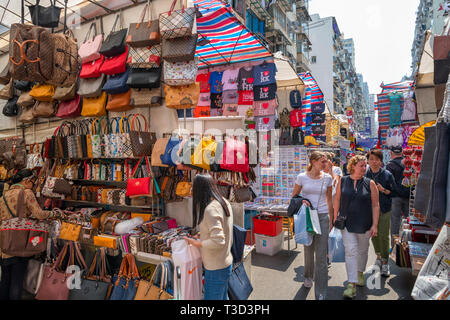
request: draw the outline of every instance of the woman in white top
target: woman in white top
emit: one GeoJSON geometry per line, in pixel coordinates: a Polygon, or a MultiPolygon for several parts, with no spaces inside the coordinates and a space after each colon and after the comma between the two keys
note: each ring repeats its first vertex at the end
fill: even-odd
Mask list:
{"type": "Polygon", "coordinates": [[[299,174],[296,180],[292,197],[296,196],[301,192],[302,196],[310,201],[312,206],[306,201],[302,203],[317,210],[320,222],[321,234],[314,235],[312,245],[304,247],[305,265],[305,270],[304,275],[305,279],[304,286],[308,288],[312,287],[313,279],[315,282],[315,296],[317,300],[323,300],[326,298],[328,283],[328,267],[327,262],[328,240],[328,234],[332,227],[333,208],[332,201],[332,177],[323,171],[328,164],[328,160],[325,153],[314,151],[310,156],[307,172],[299,174]]]}

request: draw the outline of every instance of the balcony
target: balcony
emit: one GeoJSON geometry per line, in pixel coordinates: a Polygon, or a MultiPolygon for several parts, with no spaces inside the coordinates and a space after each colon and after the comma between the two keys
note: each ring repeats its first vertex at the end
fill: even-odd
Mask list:
{"type": "Polygon", "coordinates": [[[264,20],[270,24],[273,22],[273,18],[272,17],[263,5],[261,0],[248,0],[249,5],[250,9],[254,12],[264,20]]]}
{"type": "Polygon", "coordinates": [[[309,70],[310,62],[310,61],[306,55],[300,52],[301,53],[297,53],[297,67],[298,67],[309,70]]]}
{"type": "Polygon", "coordinates": [[[292,0],[278,0],[278,3],[281,8],[285,10],[285,12],[289,12],[293,11],[293,9],[292,0]]]}
{"type": "Polygon", "coordinates": [[[307,6],[306,1],[302,0],[296,0],[296,13],[299,20],[303,22],[308,22],[312,21],[312,20],[309,14],[307,6]]]}
{"type": "Polygon", "coordinates": [[[280,26],[279,22],[275,19],[274,18],[272,26],[266,30],[266,38],[271,42],[274,44],[280,44],[293,45],[292,41],[289,37],[285,29],[280,26]]]}

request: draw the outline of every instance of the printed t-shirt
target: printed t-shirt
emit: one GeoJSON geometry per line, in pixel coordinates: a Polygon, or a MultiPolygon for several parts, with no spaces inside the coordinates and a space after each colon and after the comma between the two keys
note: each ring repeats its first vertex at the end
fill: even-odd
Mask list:
{"type": "Polygon", "coordinates": [[[277,71],[276,65],[273,63],[265,63],[267,64],[262,64],[254,67],[254,86],[258,86],[271,84],[276,83],[275,75],[277,71]]]}
{"type": "Polygon", "coordinates": [[[239,86],[239,90],[242,91],[252,91],[255,78],[254,77],[254,72],[253,67],[248,68],[248,71],[246,67],[244,67],[239,70],[238,78],[239,86]]]}
{"type": "Polygon", "coordinates": [[[223,90],[237,90],[238,88],[238,77],[239,69],[228,69],[223,72],[222,80],[223,90]]]}
{"type": "Polygon", "coordinates": [[[275,99],[276,96],[277,86],[276,84],[268,84],[270,85],[260,86],[254,86],[254,101],[262,101],[271,100],[275,99]]]}
{"type": "Polygon", "coordinates": [[[209,83],[210,73],[204,73],[202,74],[198,74],[196,79],[197,80],[195,81],[200,83],[200,92],[202,93],[209,92],[211,91],[211,87],[209,83]]]}
{"type": "Polygon", "coordinates": [[[222,80],[223,72],[220,72],[216,71],[211,73],[209,79],[209,83],[211,87],[211,91],[210,92],[215,94],[220,93],[222,93],[223,89],[222,84],[222,80]]]}

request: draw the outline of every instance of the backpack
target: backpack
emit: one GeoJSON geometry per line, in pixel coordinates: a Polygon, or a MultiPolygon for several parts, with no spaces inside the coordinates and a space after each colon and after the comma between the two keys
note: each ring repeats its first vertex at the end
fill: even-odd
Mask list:
{"type": "Polygon", "coordinates": [[[299,128],[295,128],[293,131],[292,138],[292,144],[295,145],[304,145],[304,135],[303,131],[299,128]]]}
{"type": "Polygon", "coordinates": [[[9,56],[14,62],[10,61],[12,77],[16,80],[24,80],[45,83],[53,77],[53,69],[54,43],[52,35],[46,28],[16,23],[11,25],[10,33],[9,56]]]}
{"type": "Polygon", "coordinates": [[[281,125],[281,128],[289,128],[290,126],[290,114],[287,108],[284,108],[282,112],[279,117],[281,125]]]}
{"type": "Polygon", "coordinates": [[[290,130],[289,128],[285,129],[282,129],[282,130],[279,141],[279,145],[283,145],[283,146],[287,145],[291,145],[292,144],[290,130]]]}
{"type": "Polygon", "coordinates": [[[391,160],[388,165],[393,164],[397,167],[398,170],[391,170],[387,169],[390,171],[394,177],[397,187],[395,194],[393,196],[397,195],[398,196],[402,198],[409,198],[410,196],[410,188],[402,185],[403,176],[404,168],[403,164],[400,162],[396,160],[401,158],[397,158],[391,160]]]}
{"type": "Polygon", "coordinates": [[[291,107],[295,109],[303,107],[302,106],[302,101],[301,94],[299,90],[292,90],[290,93],[290,103],[291,107]]]}
{"type": "Polygon", "coordinates": [[[290,125],[295,128],[300,127],[303,125],[302,115],[302,111],[299,109],[295,109],[297,110],[292,110],[290,113],[290,125]]]}
{"type": "Polygon", "coordinates": [[[46,83],[61,87],[67,87],[71,86],[76,82],[79,69],[81,65],[78,59],[78,49],[77,42],[73,35],[72,31],[68,30],[66,34],[56,33],[51,35],[54,43],[53,60],[53,76],[46,83]]]}

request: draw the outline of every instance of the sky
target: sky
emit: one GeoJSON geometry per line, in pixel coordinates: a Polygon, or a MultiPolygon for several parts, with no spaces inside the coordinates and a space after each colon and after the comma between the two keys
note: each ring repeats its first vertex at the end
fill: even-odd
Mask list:
{"type": "Polygon", "coordinates": [[[362,74],[371,94],[377,94],[381,92],[380,84],[384,82],[385,84],[400,81],[404,75],[411,75],[411,51],[415,27],[416,13],[420,0],[309,0],[309,11],[310,15],[318,13],[321,18],[334,16],[341,32],[345,38],[353,38],[356,52],[355,56],[356,72],[362,74]]]}

